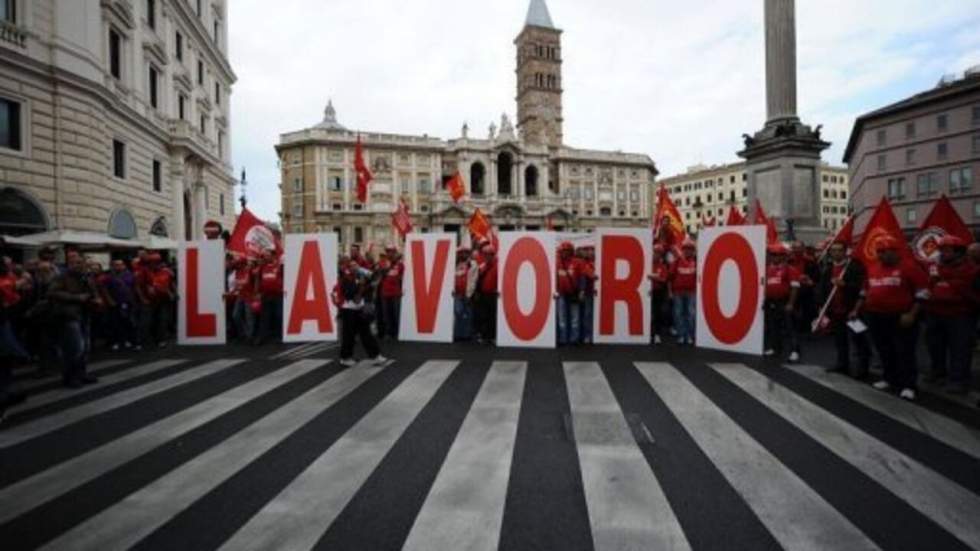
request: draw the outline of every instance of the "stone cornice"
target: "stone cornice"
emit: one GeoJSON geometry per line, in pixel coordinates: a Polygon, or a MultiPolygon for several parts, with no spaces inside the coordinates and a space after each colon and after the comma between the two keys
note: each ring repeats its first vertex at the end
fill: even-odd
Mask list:
{"type": "Polygon", "coordinates": [[[195,40],[195,45],[199,51],[203,48],[209,61],[223,73],[224,80],[230,84],[237,81],[237,77],[231,67],[225,55],[214,42],[208,32],[200,18],[191,8],[188,2],[184,0],[171,0],[167,5],[171,13],[180,19],[186,29],[193,33],[195,40]]]}

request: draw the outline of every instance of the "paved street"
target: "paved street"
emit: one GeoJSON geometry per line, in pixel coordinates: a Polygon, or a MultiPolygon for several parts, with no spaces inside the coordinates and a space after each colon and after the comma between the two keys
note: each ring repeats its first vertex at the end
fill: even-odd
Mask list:
{"type": "Polygon", "coordinates": [[[172,348],[150,354],[98,358],[92,365],[102,383],[79,391],[63,390],[56,380],[19,379],[33,394],[0,428],[0,541],[5,551],[39,548],[80,550],[143,549],[520,550],[721,549],[980,549],[980,416],[976,410],[928,396],[914,405],[808,364],[788,368],[754,359],[677,347],[596,347],[542,351],[499,350],[471,345],[388,344],[389,366],[340,368],[334,345],[204,348],[172,348]]]}

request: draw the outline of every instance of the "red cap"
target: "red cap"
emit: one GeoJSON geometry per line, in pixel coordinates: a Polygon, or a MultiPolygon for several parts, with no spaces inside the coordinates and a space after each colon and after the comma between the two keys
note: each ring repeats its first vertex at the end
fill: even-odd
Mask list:
{"type": "Polygon", "coordinates": [[[938,244],[940,248],[944,247],[963,248],[967,246],[964,240],[956,236],[952,235],[947,235],[940,239],[939,244],[938,244]]]}
{"type": "Polygon", "coordinates": [[[566,241],[563,241],[559,246],[559,250],[562,251],[574,251],[574,247],[570,242],[566,241]]]}

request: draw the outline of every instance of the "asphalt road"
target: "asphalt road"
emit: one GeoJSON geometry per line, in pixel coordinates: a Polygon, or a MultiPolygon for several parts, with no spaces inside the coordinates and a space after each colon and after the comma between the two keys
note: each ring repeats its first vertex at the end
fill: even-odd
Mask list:
{"type": "Polygon", "coordinates": [[[787,367],[773,361],[679,347],[578,347],[552,351],[499,349],[475,345],[388,344],[383,352],[394,360],[387,366],[339,367],[335,345],[183,348],[97,358],[93,365],[101,383],[78,391],[62,390],[56,380],[18,379],[32,396],[0,425],[0,549],[241,549],[418,550],[835,549],[941,550],[980,549],[980,411],[926,394],[914,405],[818,367],[830,354],[822,344],[808,348],[804,365],[787,367]]]}

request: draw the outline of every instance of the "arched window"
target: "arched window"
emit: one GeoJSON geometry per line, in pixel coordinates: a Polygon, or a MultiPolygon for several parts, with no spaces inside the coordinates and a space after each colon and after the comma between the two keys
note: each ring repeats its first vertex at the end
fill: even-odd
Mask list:
{"type": "Polygon", "coordinates": [[[125,209],[117,209],[110,217],[108,227],[108,236],[121,239],[133,239],[137,237],[137,228],[135,219],[131,213],[125,209]]]}
{"type": "Polygon", "coordinates": [[[612,214],[611,208],[607,207],[602,207],[600,210],[600,216],[606,217],[610,217],[612,214]]]}
{"type": "Polygon", "coordinates": [[[43,232],[48,230],[48,219],[42,206],[29,195],[11,187],[0,188],[0,234],[17,236],[43,232]]]}
{"type": "Polygon", "coordinates": [[[527,197],[538,197],[538,181],[539,177],[538,170],[534,165],[529,165],[525,170],[525,193],[527,197]]]}
{"type": "Polygon", "coordinates": [[[485,178],[486,170],[483,164],[479,162],[475,162],[471,167],[470,172],[470,179],[471,193],[475,196],[481,196],[485,194],[485,178]]]}
{"type": "Polygon", "coordinates": [[[151,226],[149,232],[152,235],[165,238],[169,238],[169,232],[167,226],[165,217],[161,217],[157,218],[151,226]]]}
{"type": "Polygon", "coordinates": [[[509,153],[503,152],[498,155],[497,166],[497,194],[508,196],[512,194],[512,173],[513,159],[509,153]]]}

